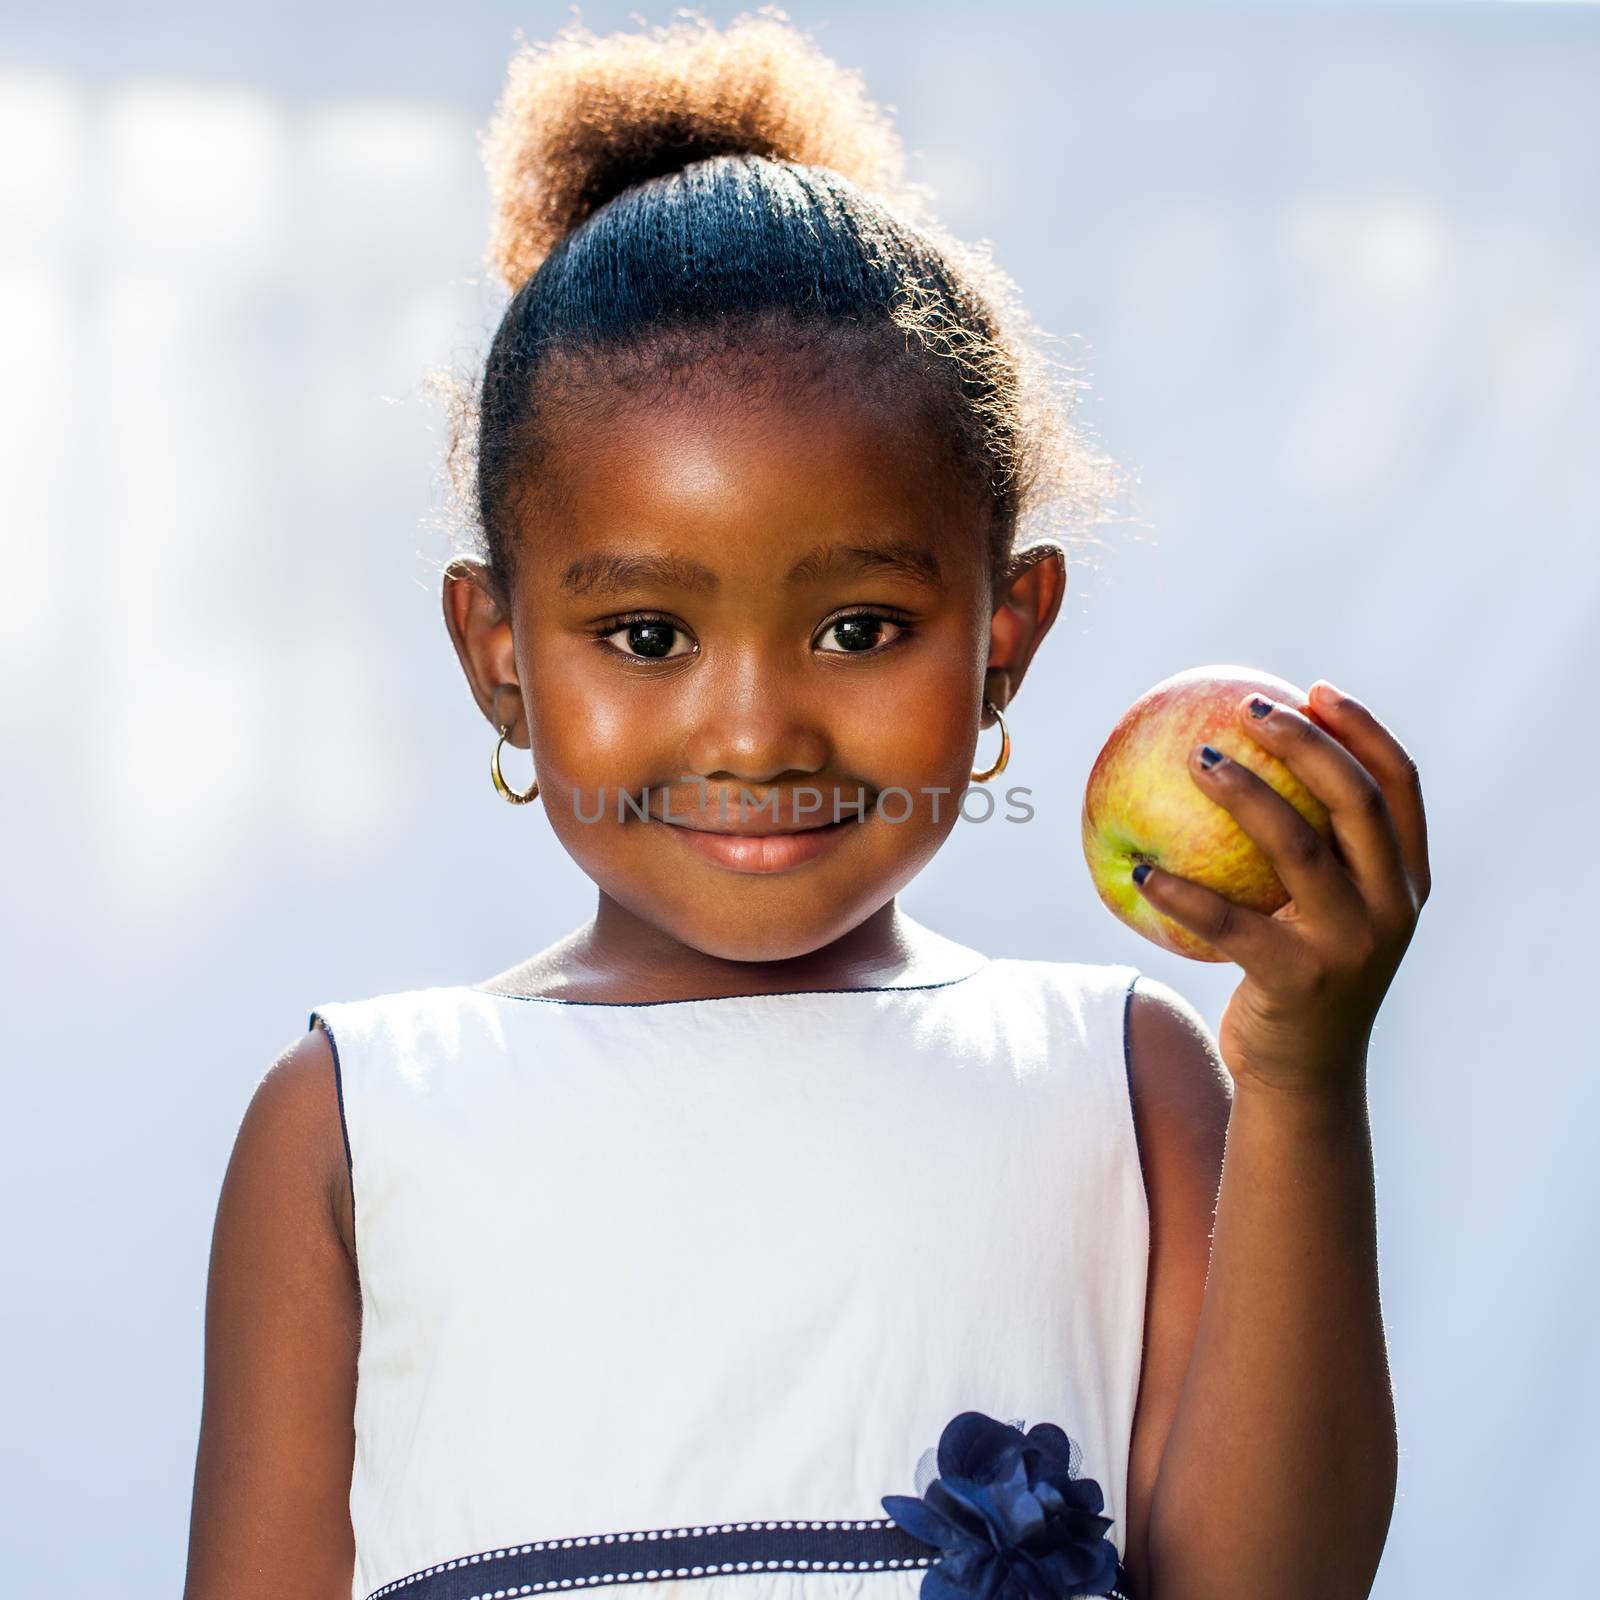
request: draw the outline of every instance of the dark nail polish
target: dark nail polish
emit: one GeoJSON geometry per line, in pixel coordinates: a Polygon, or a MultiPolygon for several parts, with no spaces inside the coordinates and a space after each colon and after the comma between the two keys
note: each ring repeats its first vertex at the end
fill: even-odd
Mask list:
{"type": "Polygon", "coordinates": [[[1255,695],[1250,701],[1249,710],[1252,717],[1259,718],[1263,717],[1273,710],[1273,702],[1255,695]]]}
{"type": "Polygon", "coordinates": [[[1207,769],[1214,767],[1219,762],[1224,759],[1221,752],[1208,744],[1203,744],[1200,751],[1200,759],[1203,766],[1207,769]]]}
{"type": "Polygon", "coordinates": [[[1141,862],[1133,867],[1131,876],[1136,884],[1142,886],[1151,869],[1150,864],[1141,862]]]}

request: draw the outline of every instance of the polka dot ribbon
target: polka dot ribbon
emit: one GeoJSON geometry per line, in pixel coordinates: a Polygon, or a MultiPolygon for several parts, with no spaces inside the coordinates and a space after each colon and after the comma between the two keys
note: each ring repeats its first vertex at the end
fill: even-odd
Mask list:
{"type": "MultiPolygon", "coordinates": [[[[782,1571],[798,1572],[861,1571],[928,1568],[940,1560],[940,1552],[908,1534],[890,1519],[759,1521],[646,1530],[543,1540],[465,1555],[394,1580],[371,1592],[366,1600],[501,1600],[587,1586],[782,1571]]],[[[1116,1583],[1107,1600],[1129,1600],[1126,1573],[1119,1562],[1116,1583]]]]}

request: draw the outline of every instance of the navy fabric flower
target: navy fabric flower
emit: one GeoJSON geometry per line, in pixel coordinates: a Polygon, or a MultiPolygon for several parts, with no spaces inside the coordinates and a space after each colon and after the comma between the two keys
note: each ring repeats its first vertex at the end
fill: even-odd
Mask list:
{"type": "Polygon", "coordinates": [[[1067,1596],[1109,1594],[1117,1574],[1118,1550],[1104,1535],[1113,1520],[1099,1514],[1105,1502],[1098,1482],[1072,1473],[1072,1441],[1058,1425],[1040,1421],[1027,1430],[972,1410],[954,1416],[942,1431],[937,1450],[938,1473],[921,1496],[887,1495],[880,1501],[895,1523],[917,1540],[945,1551],[941,1559],[927,1569],[920,1591],[921,1600],[1061,1600],[1067,1596]]]}

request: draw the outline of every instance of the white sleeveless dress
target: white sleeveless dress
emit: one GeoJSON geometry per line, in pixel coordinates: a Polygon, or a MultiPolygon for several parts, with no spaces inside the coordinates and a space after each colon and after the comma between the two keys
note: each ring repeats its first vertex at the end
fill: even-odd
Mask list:
{"type": "MultiPolygon", "coordinates": [[[[1089,1534],[1102,1562],[1124,1554],[1128,1451],[1140,1372],[1149,1233],[1126,1071],[1126,1009],[1137,968],[971,955],[971,971],[942,983],[626,1004],[537,999],[450,985],[316,1007],[333,1045],[354,1211],[362,1316],[350,1506],[357,1548],[352,1599],[467,1600],[627,1582],[681,1600],[976,1600],[985,1560],[886,1514],[883,1496],[919,1496],[959,1463],[934,1459],[946,1423],[969,1411],[1022,1430],[1053,1423],[1071,1440],[1074,1480],[1097,1484],[1108,1525],[1089,1534]]],[[[1120,1558],[1115,1578],[1054,1593],[1127,1593],[1120,1558]]]]}

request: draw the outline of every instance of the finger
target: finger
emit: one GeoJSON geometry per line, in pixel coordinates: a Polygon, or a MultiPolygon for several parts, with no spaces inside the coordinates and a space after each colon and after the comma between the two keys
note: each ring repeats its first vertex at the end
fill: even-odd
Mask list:
{"type": "Polygon", "coordinates": [[[1374,776],[1335,736],[1297,710],[1260,694],[1240,700],[1238,716],[1253,738],[1283,762],[1327,808],[1341,854],[1365,902],[1376,912],[1397,916],[1410,911],[1412,895],[1396,829],[1389,812],[1386,794],[1374,776]],[[1259,717],[1252,708],[1266,708],[1259,717]]]}
{"type": "Polygon", "coordinates": [[[1196,781],[1209,797],[1228,811],[1268,858],[1300,915],[1334,931],[1366,920],[1366,906],[1345,865],[1338,860],[1331,845],[1288,800],[1258,774],[1207,744],[1191,750],[1191,767],[1196,781]]]}
{"type": "Polygon", "coordinates": [[[1419,903],[1427,898],[1431,883],[1426,819],[1418,766],[1403,745],[1365,705],[1322,678],[1311,686],[1310,695],[1313,710],[1353,752],[1383,788],[1410,879],[1416,889],[1419,903]]]}
{"type": "Polygon", "coordinates": [[[1201,885],[1145,862],[1134,867],[1134,881],[1145,898],[1158,910],[1197,935],[1250,973],[1267,974],[1281,957],[1285,940],[1293,937],[1280,922],[1242,906],[1201,885]]]}

